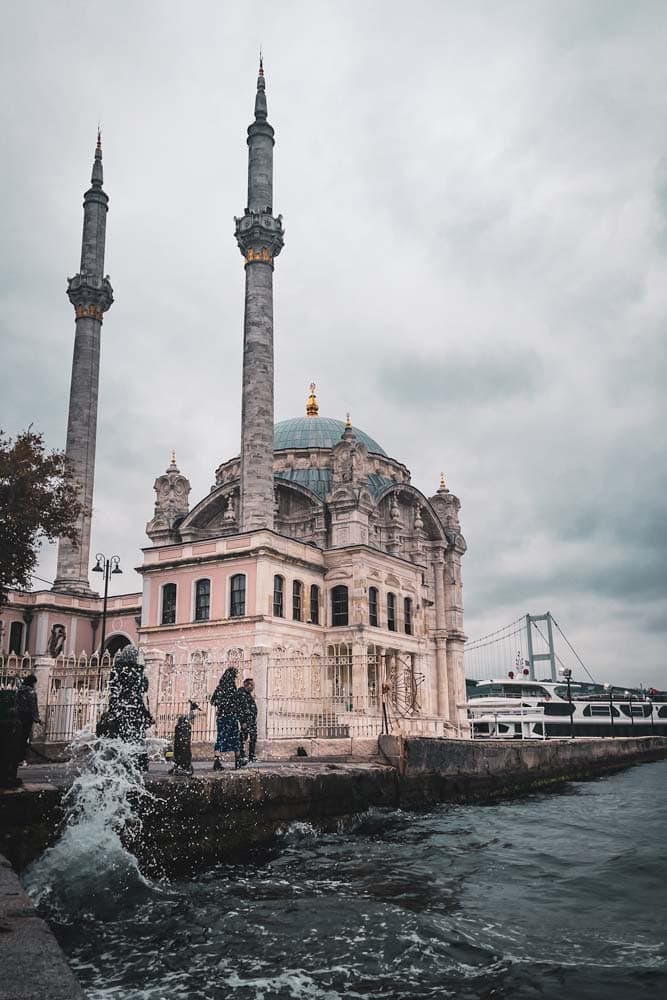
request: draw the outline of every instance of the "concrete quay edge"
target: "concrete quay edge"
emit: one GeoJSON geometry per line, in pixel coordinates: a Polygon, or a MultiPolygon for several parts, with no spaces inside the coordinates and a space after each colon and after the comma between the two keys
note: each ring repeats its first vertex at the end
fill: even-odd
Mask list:
{"type": "Polygon", "coordinates": [[[32,903],[8,861],[0,854],[0,968],[2,972],[0,979],[0,1000],[85,1000],[85,995],[47,923],[38,916],[32,903]]]}

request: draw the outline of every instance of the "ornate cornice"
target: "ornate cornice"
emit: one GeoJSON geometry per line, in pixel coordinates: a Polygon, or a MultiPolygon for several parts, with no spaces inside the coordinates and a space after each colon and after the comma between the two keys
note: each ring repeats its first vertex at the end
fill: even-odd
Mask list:
{"type": "Polygon", "coordinates": [[[113,302],[113,290],[108,277],[102,278],[92,274],[80,273],[68,279],[67,295],[75,310],[76,319],[87,317],[92,318],[101,323],[103,319],[103,313],[107,311],[113,302]]]}
{"type": "Polygon", "coordinates": [[[255,262],[273,264],[273,260],[282,251],[284,232],[281,215],[275,217],[265,212],[247,212],[244,216],[239,218],[235,217],[235,235],[240,251],[245,258],[246,264],[255,262]]]}

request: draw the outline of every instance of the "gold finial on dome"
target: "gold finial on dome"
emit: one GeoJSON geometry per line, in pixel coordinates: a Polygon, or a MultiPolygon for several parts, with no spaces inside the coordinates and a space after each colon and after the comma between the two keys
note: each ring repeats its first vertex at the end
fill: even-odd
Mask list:
{"type": "Polygon", "coordinates": [[[350,429],[352,427],[351,423],[350,414],[351,413],[347,412],[345,425],[346,429],[350,429]]]}
{"type": "Polygon", "coordinates": [[[175,449],[171,449],[171,464],[174,465],[176,464],[175,451],[175,449]]]}
{"type": "Polygon", "coordinates": [[[446,488],[446,484],[444,475],[444,471],[441,471],[440,476],[440,481],[439,486],[442,490],[446,488]]]}
{"type": "Polygon", "coordinates": [[[313,381],[310,385],[310,395],[308,398],[306,408],[306,416],[311,417],[318,416],[319,408],[315,392],[316,385],[313,381]]]}

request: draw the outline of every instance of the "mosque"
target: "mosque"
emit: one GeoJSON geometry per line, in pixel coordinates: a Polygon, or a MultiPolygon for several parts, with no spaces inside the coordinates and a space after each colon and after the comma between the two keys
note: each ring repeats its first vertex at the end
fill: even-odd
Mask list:
{"type": "Polygon", "coordinates": [[[283,245],[283,220],[273,206],[274,128],[268,123],[265,76],[260,60],[254,115],[248,130],[248,205],[235,221],[235,236],[246,268],[240,454],[219,464],[212,490],[196,503],[190,503],[190,484],[174,459],[156,480],[154,512],[145,529],[150,543],[142,552],[143,593],[109,598],[106,615],[89,579],[101,332],[104,315],[113,304],[113,291],[104,267],[108,197],[103,189],[102,150],[98,134],[90,189],[85,194],[80,273],[68,281],[67,293],[75,311],[75,335],[66,452],[74,464],[83,500],[79,545],[60,538],[56,579],[51,590],[12,593],[1,613],[1,651],[38,656],[90,652],[104,645],[112,654],[131,641],[167,657],[214,655],[219,661],[232,652],[247,662],[261,650],[268,664],[297,661],[325,674],[317,684],[376,702],[381,687],[407,676],[409,710],[454,725],[463,722],[459,706],[465,699],[461,557],[467,551],[459,521],[460,503],[441,477],[439,489],[429,498],[412,484],[408,468],[387,453],[381,443],[349,421],[321,416],[314,383],[302,416],[274,423],[273,272],[283,245]]]}

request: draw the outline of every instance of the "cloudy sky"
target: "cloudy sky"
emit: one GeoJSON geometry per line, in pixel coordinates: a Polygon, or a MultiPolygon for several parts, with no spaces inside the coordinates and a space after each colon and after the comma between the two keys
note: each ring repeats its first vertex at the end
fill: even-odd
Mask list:
{"type": "MultiPolygon", "coordinates": [[[[303,414],[309,381],[316,380],[322,415],[351,418],[411,469],[416,486],[432,494],[441,468],[462,503],[462,525],[470,547],[464,563],[466,629],[473,638],[529,612],[552,611],[596,679],[667,685],[665,412],[667,281],[667,9],[661,0],[560,0],[520,2],[352,0],[234,3],[223,0],[116,0],[112,3],[30,0],[6,6],[0,45],[3,121],[0,251],[0,425],[11,434],[33,422],[53,447],[64,447],[74,321],[63,289],[80,262],[81,196],[88,184],[97,122],[102,122],[108,213],[107,266],[117,298],[103,326],[93,550],[122,556],[122,591],[139,589],[138,565],[153,504],[153,481],[166,467],[172,446],[198,500],[209,490],[217,463],[239,452],[243,263],[233,238],[233,218],[246,204],[246,127],[251,119],[259,44],[264,49],[270,119],[276,130],[275,210],[284,214],[286,242],[275,276],[276,420],[303,414]]],[[[38,575],[53,580],[56,553],[45,547],[38,575]]]]}

